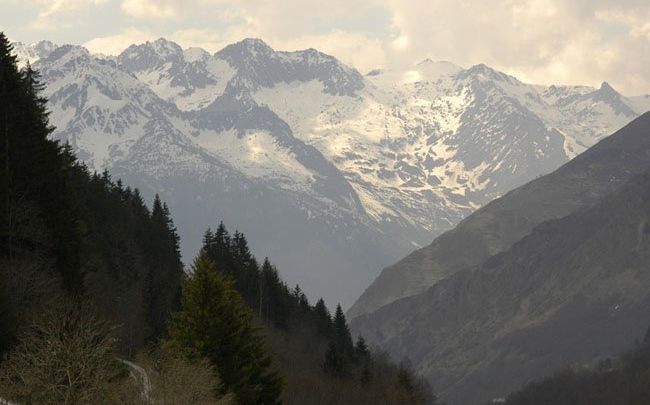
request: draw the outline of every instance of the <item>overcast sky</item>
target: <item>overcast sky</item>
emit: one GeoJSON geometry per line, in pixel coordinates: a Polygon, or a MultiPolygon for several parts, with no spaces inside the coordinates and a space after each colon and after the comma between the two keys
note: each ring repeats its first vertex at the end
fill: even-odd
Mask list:
{"type": "Polygon", "coordinates": [[[373,68],[411,64],[428,57],[437,60],[448,60],[465,67],[478,63],[485,63],[528,82],[596,85],[605,80],[627,95],[650,93],[650,0],[329,0],[323,1],[291,0],[0,0],[3,12],[0,16],[0,27],[12,40],[27,42],[49,39],[57,43],[83,44],[95,52],[116,54],[130,44],[163,37],[176,41],[183,47],[198,46],[215,52],[227,44],[249,37],[260,37],[276,49],[292,50],[312,47],[331,54],[365,72],[373,68]]]}

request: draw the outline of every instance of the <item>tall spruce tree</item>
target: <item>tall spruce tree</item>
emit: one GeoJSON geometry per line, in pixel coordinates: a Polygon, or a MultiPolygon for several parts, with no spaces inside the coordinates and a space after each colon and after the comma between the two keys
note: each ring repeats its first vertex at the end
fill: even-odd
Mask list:
{"type": "Polygon", "coordinates": [[[190,356],[196,355],[208,358],[217,370],[223,382],[223,389],[234,392],[241,404],[278,404],[281,391],[281,381],[277,374],[271,370],[271,359],[265,348],[263,340],[251,324],[252,316],[251,312],[230,282],[216,271],[213,264],[204,252],[200,252],[192,267],[192,272],[183,289],[181,311],[174,315],[171,325],[170,336],[172,346],[190,356]]]}
{"type": "Polygon", "coordinates": [[[339,352],[347,356],[352,356],[354,347],[350,331],[344,314],[340,305],[341,304],[337,304],[334,319],[334,337],[336,346],[339,352]]]}
{"type": "Polygon", "coordinates": [[[317,330],[320,335],[327,337],[331,337],[332,333],[332,322],[331,315],[322,297],[315,303],[313,311],[317,330]]]}
{"type": "Polygon", "coordinates": [[[151,264],[147,277],[148,290],[147,299],[148,312],[152,323],[154,337],[160,336],[165,332],[167,320],[173,310],[177,309],[179,302],[179,296],[180,282],[183,270],[180,255],[179,239],[167,205],[161,201],[156,193],[152,208],[151,219],[153,226],[150,242],[153,246],[149,247],[152,253],[149,259],[151,264]]]}
{"type": "Polygon", "coordinates": [[[261,268],[260,279],[260,285],[259,289],[260,293],[259,300],[260,318],[275,321],[276,326],[286,326],[286,320],[288,313],[282,292],[282,284],[277,270],[266,257],[261,268]]]}
{"type": "Polygon", "coordinates": [[[355,345],[355,355],[359,358],[365,358],[369,356],[369,349],[366,343],[364,338],[361,336],[359,336],[355,345]]]}

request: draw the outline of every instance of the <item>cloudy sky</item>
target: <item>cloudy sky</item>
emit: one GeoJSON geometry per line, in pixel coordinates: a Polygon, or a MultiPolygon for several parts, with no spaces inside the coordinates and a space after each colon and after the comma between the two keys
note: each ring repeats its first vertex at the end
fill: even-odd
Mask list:
{"type": "Polygon", "coordinates": [[[605,79],[627,95],[650,93],[650,0],[331,0],[322,1],[302,0],[0,0],[3,12],[0,16],[0,27],[12,40],[27,42],[48,39],[58,43],[82,44],[96,52],[116,54],[130,44],[163,37],[176,41],[183,47],[197,46],[213,51],[246,37],[260,37],[276,49],[291,50],[312,47],[334,55],[364,72],[374,68],[407,65],[426,58],[452,61],[465,67],[481,62],[512,74],[525,81],[539,83],[561,83],[597,85],[605,79]]]}

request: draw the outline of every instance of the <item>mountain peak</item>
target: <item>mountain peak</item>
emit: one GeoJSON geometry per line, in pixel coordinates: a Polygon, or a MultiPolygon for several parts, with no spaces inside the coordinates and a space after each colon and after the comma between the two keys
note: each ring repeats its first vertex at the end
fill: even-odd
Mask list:
{"type": "Polygon", "coordinates": [[[483,63],[481,63],[472,66],[463,72],[468,76],[483,76],[488,79],[495,79],[499,80],[504,76],[502,73],[497,71],[483,63]]]}
{"type": "Polygon", "coordinates": [[[618,93],[607,81],[603,81],[599,89],[600,92],[612,94],[618,94],[618,93]]]}
{"type": "Polygon", "coordinates": [[[161,38],[160,38],[152,42],[150,41],[138,45],[134,44],[130,46],[118,56],[119,64],[125,68],[130,72],[150,69],[169,61],[179,61],[183,59],[183,50],[177,43],[161,38]]]}
{"type": "Polygon", "coordinates": [[[227,60],[232,63],[236,60],[254,60],[265,59],[273,56],[275,52],[271,47],[262,40],[258,38],[248,38],[229,45],[217,52],[216,56],[227,60]]]}
{"type": "Polygon", "coordinates": [[[239,47],[253,53],[258,52],[268,53],[272,53],[275,51],[265,42],[259,38],[246,38],[241,41],[233,44],[232,45],[236,47],[239,47]]]}
{"type": "Polygon", "coordinates": [[[519,80],[514,77],[490,67],[484,63],[480,63],[469,68],[465,70],[461,71],[460,75],[464,78],[470,77],[477,78],[481,81],[508,82],[513,84],[516,83],[520,83],[519,80]]]}
{"type": "Polygon", "coordinates": [[[610,105],[616,114],[620,114],[631,117],[635,117],[637,114],[624,100],[624,99],[608,82],[604,81],[601,85],[599,89],[595,91],[591,94],[591,98],[595,101],[604,103],[610,105]]]}
{"type": "Polygon", "coordinates": [[[251,47],[270,47],[262,39],[258,38],[255,38],[249,37],[240,41],[241,44],[251,47]]]}
{"type": "Polygon", "coordinates": [[[160,38],[152,42],[146,42],[144,46],[151,48],[160,58],[165,59],[169,58],[171,56],[176,56],[183,53],[182,48],[177,44],[164,38],[160,38]]]}
{"type": "Polygon", "coordinates": [[[423,79],[434,81],[444,76],[454,75],[463,69],[461,67],[450,62],[442,60],[435,60],[428,58],[416,64],[416,70],[419,71],[423,79]]]}
{"type": "Polygon", "coordinates": [[[73,59],[89,59],[91,56],[89,51],[85,48],[81,46],[77,45],[64,45],[57,48],[50,53],[46,58],[52,61],[61,60],[65,59],[66,62],[73,59]]]}
{"type": "Polygon", "coordinates": [[[19,42],[14,43],[14,49],[18,59],[19,66],[23,66],[28,62],[32,64],[41,59],[48,57],[57,47],[53,42],[42,40],[38,42],[30,44],[26,44],[19,42]]]}
{"type": "Polygon", "coordinates": [[[50,41],[46,40],[42,40],[38,42],[32,45],[32,46],[36,51],[39,54],[51,53],[57,46],[57,45],[50,41]]]}
{"type": "Polygon", "coordinates": [[[210,53],[201,48],[196,47],[192,47],[182,51],[186,61],[189,62],[202,61],[210,57],[210,53]]]}

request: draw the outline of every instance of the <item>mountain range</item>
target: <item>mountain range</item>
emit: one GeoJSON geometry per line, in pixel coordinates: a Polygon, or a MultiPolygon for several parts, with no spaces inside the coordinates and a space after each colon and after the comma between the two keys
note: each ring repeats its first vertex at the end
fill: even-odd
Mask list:
{"type": "MultiPolygon", "coordinates": [[[[364,74],[315,49],[290,52],[276,51],[259,39],[246,39],[212,54],[198,48],[184,49],[169,40],[161,39],[129,47],[117,56],[94,55],[81,46],[46,43],[15,45],[20,61],[29,61],[41,72],[55,130],[52,137],[67,142],[91,170],[106,171],[141,189],[147,198],[158,192],[170,205],[183,242],[184,257],[193,257],[206,224],[218,219],[241,227],[258,256],[270,256],[290,282],[299,283],[310,296],[324,296],[329,303],[340,301],[348,307],[383,268],[450,229],[469,214],[512,189],[552,171],[650,108],[650,96],[624,97],[605,82],[600,87],[531,85],[482,64],[465,68],[446,62],[425,60],[405,70],[377,69],[364,74]]],[[[422,292],[441,278],[439,274],[423,271],[397,274],[389,289],[378,294],[371,293],[391,272],[388,267],[349,312],[354,316],[368,313],[396,299],[422,292]]]]}

